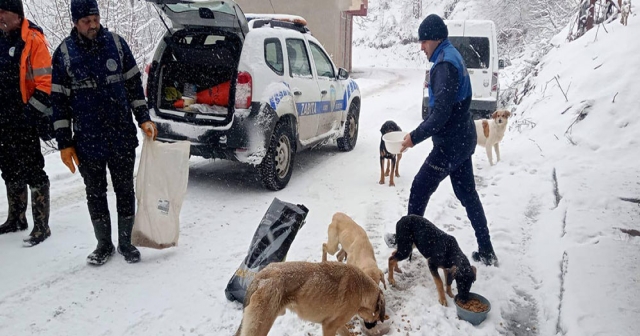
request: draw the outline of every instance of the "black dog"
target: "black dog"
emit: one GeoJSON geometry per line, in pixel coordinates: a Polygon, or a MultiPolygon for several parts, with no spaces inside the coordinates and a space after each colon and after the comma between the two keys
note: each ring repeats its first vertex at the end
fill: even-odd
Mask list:
{"type": "Polygon", "coordinates": [[[414,245],[423,256],[428,259],[428,265],[438,291],[439,301],[443,306],[447,306],[443,284],[438,272],[438,268],[443,268],[447,285],[446,292],[452,299],[451,285],[454,279],[456,281],[459,300],[467,301],[472,284],[476,279],[476,268],[470,264],[468,259],[461,250],[455,238],[447,234],[423,217],[415,215],[409,215],[401,218],[396,225],[396,236],[397,250],[392,253],[388,263],[389,271],[388,281],[392,285],[396,285],[393,276],[393,271],[402,273],[396,264],[409,257],[414,245]]]}
{"type": "Polygon", "coordinates": [[[385,176],[390,176],[389,186],[395,186],[394,177],[400,177],[399,172],[399,164],[402,154],[392,154],[387,151],[384,141],[382,140],[382,136],[390,132],[401,131],[401,128],[393,121],[386,121],[382,126],[380,131],[382,135],[380,143],[380,179],[379,184],[385,184],[385,176]],[[384,166],[384,161],[387,160],[387,167],[385,173],[384,166]]]}

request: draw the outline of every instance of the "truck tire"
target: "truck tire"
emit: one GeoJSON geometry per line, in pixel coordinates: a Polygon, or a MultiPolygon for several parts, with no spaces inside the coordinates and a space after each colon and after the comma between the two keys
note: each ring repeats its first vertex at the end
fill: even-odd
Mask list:
{"type": "Polygon", "coordinates": [[[337,145],[339,150],[345,152],[352,151],[355,147],[357,142],[359,126],[359,122],[358,107],[357,103],[352,102],[349,109],[346,120],[345,124],[343,137],[337,139],[337,145]]]}
{"type": "Polygon", "coordinates": [[[272,135],[269,147],[266,154],[258,168],[263,186],[268,189],[274,191],[280,190],[286,187],[291,177],[292,173],[296,149],[296,143],[289,123],[280,121],[276,126],[272,135]]]}

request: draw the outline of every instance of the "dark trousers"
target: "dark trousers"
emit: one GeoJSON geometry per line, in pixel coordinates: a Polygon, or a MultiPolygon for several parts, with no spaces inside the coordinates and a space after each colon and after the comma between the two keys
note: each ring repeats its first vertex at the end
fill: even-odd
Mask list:
{"type": "Polygon", "coordinates": [[[24,122],[0,123],[0,165],[1,175],[5,182],[35,187],[47,184],[49,180],[44,168],[45,164],[41,149],[40,141],[35,128],[28,125],[24,122]]]}
{"type": "Polygon", "coordinates": [[[491,247],[490,237],[484,210],[475,187],[475,182],[473,172],[473,166],[471,156],[465,158],[461,158],[459,164],[455,161],[447,157],[437,146],[430,154],[415,177],[412,186],[409,200],[408,213],[410,215],[424,216],[427,205],[431,196],[436,190],[442,180],[449,176],[456,196],[465,208],[469,219],[474,229],[477,241],[480,249],[491,247]]]}
{"type": "Polygon", "coordinates": [[[135,160],[135,149],[123,151],[114,151],[104,159],[98,159],[85,156],[79,153],[79,170],[84,180],[86,188],[87,201],[91,219],[95,221],[104,218],[109,218],[109,213],[107,197],[107,168],[109,169],[113,186],[116,195],[117,209],[118,216],[133,216],[135,213],[135,196],[133,180],[133,175],[135,160]]]}

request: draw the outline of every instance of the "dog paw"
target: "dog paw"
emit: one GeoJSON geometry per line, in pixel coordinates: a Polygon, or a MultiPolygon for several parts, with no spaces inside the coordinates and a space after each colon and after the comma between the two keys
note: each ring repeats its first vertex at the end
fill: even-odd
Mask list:
{"type": "Polygon", "coordinates": [[[440,297],[439,302],[442,306],[446,307],[448,306],[446,298],[441,298],[440,297]]]}
{"type": "Polygon", "coordinates": [[[395,187],[395,183],[389,183],[390,188],[391,187],[395,187]]]}
{"type": "Polygon", "coordinates": [[[388,282],[391,287],[397,287],[397,284],[395,280],[391,278],[390,279],[389,277],[388,282]]]}
{"type": "Polygon", "coordinates": [[[381,180],[378,182],[380,185],[384,185],[385,183],[385,181],[384,180],[381,180]]]}
{"type": "Polygon", "coordinates": [[[454,298],[454,295],[451,291],[450,289],[448,292],[447,290],[447,294],[450,298],[454,298]]]}
{"type": "Polygon", "coordinates": [[[385,176],[388,177],[390,176],[390,172],[388,170],[386,173],[385,171],[385,176]]]}

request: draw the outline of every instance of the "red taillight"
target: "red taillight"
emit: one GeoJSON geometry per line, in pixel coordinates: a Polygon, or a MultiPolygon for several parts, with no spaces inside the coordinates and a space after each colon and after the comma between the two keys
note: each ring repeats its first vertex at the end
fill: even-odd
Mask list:
{"type": "Polygon", "coordinates": [[[240,109],[246,109],[250,108],[252,100],[252,79],[251,75],[247,72],[239,72],[237,79],[235,99],[235,108],[240,109]]]}
{"type": "Polygon", "coordinates": [[[494,72],[492,76],[492,92],[496,92],[498,89],[498,73],[496,72],[494,72]]]}

